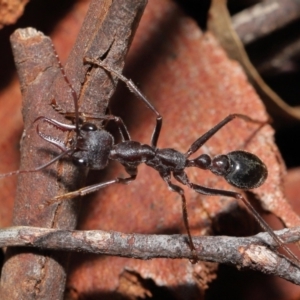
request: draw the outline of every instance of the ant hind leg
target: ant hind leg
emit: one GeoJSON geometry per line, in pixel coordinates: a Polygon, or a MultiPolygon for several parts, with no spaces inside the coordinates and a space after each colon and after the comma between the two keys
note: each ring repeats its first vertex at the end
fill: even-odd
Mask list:
{"type": "Polygon", "coordinates": [[[203,145],[215,134],[222,128],[227,124],[236,118],[239,118],[252,123],[260,124],[260,125],[259,129],[268,122],[266,122],[255,120],[251,118],[246,115],[240,114],[230,114],[220,122],[200,137],[193,143],[189,149],[185,154],[187,158],[194,153],[203,145]]]}
{"type": "Polygon", "coordinates": [[[205,195],[216,196],[221,196],[230,197],[234,198],[243,202],[247,208],[252,214],[262,229],[268,233],[280,248],[281,246],[289,256],[291,260],[296,266],[300,267],[300,261],[284,243],[280,237],[276,235],[270,226],[266,222],[257,212],[255,209],[247,199],[239,193],[231,191],[209,188],[205,187],[189,182],[185,182],[187,183],[181,182],[194,190],[198,193],[205,195]]]}
{"type": "Polygon", "coordinates": [[[180,195],[182,202],[182,214],[184,223],[188,236],[189,245],[192,253],[192,257],[191,262],[195,264],[198,260],[197,254],[196,253],[196,249],[194,245],[190,231],[190,229],[188,219],[188,215],[186,205],[186,200],[184,192],[184,190],[180,187],[172,183],[170,178],[170,174],[164,174],[160,173],[160,175],[167,184],[170,189],[174,192],[178,193],[180,195]]]}

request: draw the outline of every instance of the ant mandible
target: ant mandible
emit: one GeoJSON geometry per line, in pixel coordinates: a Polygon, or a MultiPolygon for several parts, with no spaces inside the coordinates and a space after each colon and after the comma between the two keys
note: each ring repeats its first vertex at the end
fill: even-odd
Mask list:
{"type": "Polygon", "coordinates": [[[192,144],[185,154],[171,148],[158,149],[157,144],[162,125],[162,116],[136,86],[133,82],[122,75],[100,60],[85,58],[84,62],[94,66],[101,67],[125,83],[129,89],[150,109],[156,114],[156,124],[151,139],[150,145],[144,144],[131,140],[130,135],[121,118],[111,115],[105,115],[101,116],[79,112],[78,105],[78,97],[67,77],[53,45],[54,52],[62,74],[71,91],[74,103],[75,112],[64,112],[53,99],[51,105],[59,112],[69,118],[74,119],[74,125],[65,124],[43,116],[38,117],[34,122],[41,121],[48,123],[63,131],[76,131],[68,147],[63,142],[42,133],[37,125],[37,132],[40,137],[64,151],[49,162],[32,170],[20,170],[0,175],[2,177],[23,173],[40,171],[66,155],[70,156],[75,164],[95,170],[105,169],[110,160],[115,160],[122,164],[129,175],[127,178],[119,178],[85,187],[56,197],[47,202],[50,204],[91,193],[116,183],[127,184],[136,179],[138,166],[143,163],[156,170],[171,190],[179,194],[182,201],[182,211],[184,223],[188,236],[189,245],[192,252],[193,261],[197,259],[195,253],[196,249],[193,242],[189,227],[184,190],[178,185],[174,184],[171,180],[171,174],[180,183],[187,186],[197,192],[204,195],[232,197],[243,202],[264,230],[269,233],[278,246],[282,246],[292,259],[295,264],[299,266],[299,259],[290,251],[257,212],[247,199],[237,192],[205,187],[191,182],[184,170],[189,167],[196,167],[204,170],[208,170],[215,174],[224,178],[228,183],[237,188],[247,190],[258,187],[264,183],[268,173],[265,164],[254,154],[244,151],[234,151],[211,158],[208,154],[202,154],[193,160],[188,158],[193,154],[211,138],[219,130],[235,118],[239,118],[247,121],[261,124],[262,122],[256,121],[245,115],[239,114],[231,114],[200,137],[192,144]],[[112,135],[104,129],[100,129],[94,124],[86,121],[93,120],[114,121],[117,125],[122,139],[121,143],[115,143],[112,135]]]}

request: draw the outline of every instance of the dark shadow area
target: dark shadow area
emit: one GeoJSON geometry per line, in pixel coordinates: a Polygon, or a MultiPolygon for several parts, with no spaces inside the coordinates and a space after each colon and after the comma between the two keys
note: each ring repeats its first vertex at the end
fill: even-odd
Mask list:
{"type": "Polygon", "coordinates": [[[275,135],[276,143],[278,146],[285,162],[287,168],[293,168],[299,166],[300,166],[300,144],[298,144],[298,141],[300,137],[300,124],[298,125],[293,127],[287,128],[281,128],[277,130],[275,135]]]}
{"type": "Polygon", "coordinates": [[[251,271],[247,271],[239,270],[234,267],[229,266],[225,265],[220,265],[217,274],[217,279],[211,283],[208,289],[205,294],[205,299],[208,300],[222,299],[223,300],[253,300],[251,299],[260,300],[270,299],[274,300],[278,299],[282,299],[280,291],[276,291],[276,285],[274,288],[274,277],[257,272],[251,271]]]}
{"type": "Polygon", "coordinates": [[[1,277],[1,273],[4,262],[5,257],[4,254],[3,249],[0,249],[0,275],[1,277]]]}
{"type": "Polygon", "coordinates": [[[203,30],[207,29],[206,28],[207,18],[207,13],[209,9],[210,5],[210,0],[200,0],[202,1],[196,0],[174,0],[184,11],[185,13],[194,19],[203,30]]]}
{"type": "MultiPolygon", "coordinates": [[[[103,299],[101,300],[110,299],[118,299],[123,300],[132,299],[134,298],[128,296],[133,295],[135,290],[139,290],[142,295],[141,290],[146,291],[141,297],[137,296],[134,299],[151,299],[155,300],[176,299],[183,299],[185,298],[189,300],[197,299],[201,299],[199,290],[196,285],[183,285],[174,287],[174,286],[167,287],[158,285],[151,279],[147,279],[142,277],[139,273],[132,271],[128,270],[124,270],[122,274],[119,275],[119,285],[116,289],[116,291],[107,291],[103,290],[99,291],[95,291],[90,293],[78,294],[78,292],[71,287],[67,287],[66,291],[66,295],[71,294],[76,294],[79,299],[94,300],[103,299]],[[130,286],[130,289],[126,289],[127,285],[130,286]]],[[[73,258],[86,261],[87,260],[91,262],[93,258],[99,260],[99,255],[87,254],[74,254],[73,258]]]]}
{"type": "MultiPolygon", "coordinates": [[[[213,224],[212,224],[215,235],[223,235],[240,237],[253,235],[261,231],[260,227],[257,223],[255,219],[246,208],[242,204],[237,201],[233,201],[230,205],[224,206],[227,207],[212,220],[213,224]]],[[[259,212],[261,212],[261,208],[260,210],[257,202],[251,201],[251,203],[255,208],[259,212]]]]}
{"type": "MultiPolygon", "coordinates": [[[[146,295],[142,297],[134,297],[134,299],[141,300],[145,300],[150,299],[157,300],[176,299],[173,292],[172,294],[169,289],[164,287],[160,287],[156,285],[155,284],[152,280],[144,280],[145,283],[150,289],[152,296],[148,296],[146,295]],[[153,284],[154,286],[151,285],[153,284]]],[[[129,300],[133,299],[132,296],[126,296],[122,293],[116,292],[96,292],[94,293],[90,293],[80,294],[80,297],[77,299],[92,300],[112,300],[110,299],[119,300],[129,300]]],[[[71,289],[67,289],[66,293],[69,294],[73,294],[71,293],[77,294],[77,291],[71,289]]],[[[188,298],[186,299],[192,300],[197,298],[193,297],[195,298],[188,298]]]]}
{"type": "MultiPolygon", "coordinates": [[[[292,106],[299,106],[300,104],[300,91],[299,87],[300,77],[300,72],[298,72],[292,71],[294,72],[290,72],[283,74],[276,74],[270,77],[266,77],[267,84],[273,89],[283,98],[285,102],[292,106]]],[[[300,61],[299,59],[298,69],[300,70],[300,61]]],[[[300,22],[299,24],[299,29],[300,27],[300,22]]],[[[299,39],[300,41],[300,36],[299,39]]]]}
{"type": "Polygon", "coordinates": [[[227,2],[228,8],[230,12],[231,16],[232,15],[241,11],[256,4],[261,2],[261,0],[228,0],[227,2]]]}
{"type": "Polygon", "coordinates": [[[10,81],[15,72],[15,68],[9,37],[16,29],[21,28],[32,27],[48,35],[49,35],[58,21],[63,18],[66,13],[68,12],[75,2],[75,0],[66,0],[62,1],[56,0],[47,0],[43,1],[37,0],[31,0],[26,6],[23,16],[13,25],[7,26],[0,30],[0,56],[6,58],[0,60],[0,90],[4,88],[10,81]]]}
{"type": "MultiPolygon", "coordinates": [[[[259,66],[263,63],[268,62],[274,55],[279,54],[286,47],[300,38],[299,28],[300,24],[300,19],[299,21],[295,21],[282,28],[279,29],[266,36],[255,41],[246,46],[247,53],[251,61],[255,66],[259,66]]],[[[278,75],[274,71],[270,73],[266,73],[266,77],[264,73],[261,74],[267,82],[269,76],[271,79],[274,75],[278,75]]],[[[295,62],[299,61],[299,55],[295,54],[295,62]]],[[[276,68],[276,66],[273,67],[276,68]]]]}
{"type": "Polygon", "coordinates": [[[247,52],[252,63],[257,67],[259,72],[261,69],[261,75],[268,85],[270,85],[286,102],[292,105],[299,105],[299,98],[295,92],[297,90],[299,94],[299,89],[296,88],[299,76],[300,66],[300,54],[294,53],[294,55],[289,57],[292,61],[292,66],[286,66],[278,65],[278,62],[272,63],[272,59],[278,57],[278,55],[283,55],[284,51],[300,39],[299,27],[300,25],[300,20],[294,22],[283,28],[279,29],[268,35],[250,44],[246,48],[247,52]]]}
{"type": "MultiPolygon", "coordinates": [[[[207,29],[207,25],[208,11],[210,7],[211,3],[211,0],[172,0],[175,2],[184,10],[184,12],[195,20],[201,28],[202,30],[206,30],[207,29]]],[[[255,4],[261,2],[258,0],[229,0],[228,3],[228,8],[230,12],[231,16],[232,15],[255,4]]]]}

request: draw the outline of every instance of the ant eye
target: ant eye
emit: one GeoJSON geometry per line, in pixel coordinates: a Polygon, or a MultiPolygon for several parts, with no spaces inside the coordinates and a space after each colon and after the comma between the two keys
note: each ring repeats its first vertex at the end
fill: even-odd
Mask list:
{"type": "Polygon", "coordinates": [[[86,167],[88,166],[88,162],[83,158],[73,158],[73,161],[76,166],[81,167],[79,166],[86,167]]]}
{"type": "Polygon", "coordinates": [[[95,131],[97,130],[97,126],[91,123],[85,123],[81,126],[81,130],[88,131],[95,131]]]}

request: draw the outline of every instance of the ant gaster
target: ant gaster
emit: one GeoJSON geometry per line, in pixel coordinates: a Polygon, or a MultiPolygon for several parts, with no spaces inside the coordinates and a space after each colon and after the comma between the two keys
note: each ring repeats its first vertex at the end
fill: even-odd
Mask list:
{"type": "Polygon", "coordinates": [[[208,170],[215,174],[224,178],[228,183],[237,188],[246,190],[258,187],[264,183],[268,173],[265,164],[255,155],[245,151],[234,151],[212,158],[206,154],[202,154],[193,160],[188,158],[193,154],[211,138],[220,129],[235,118],[240,118],[247,121],[261,124],[262,122],[256,121],[245,115],[239,114],[231,114],[195,141],[185,154],[171,148],[159,149],[157,144],[162,124],[162,117],[156,109],[131,81],[101,61],[94,59],[85,58],[85,62],[93,66],[101,67],[125,83],[129,89],[150,109],[156,114],[156,124],[151,139],[150,145],[144,144],[131,140],[129,133],[121,118],[111,115],[105,115],[101,116],[79,112],[78,107],[78,97],[67,77],[56,52],[53,48],[64,79],[70,88],[74,101],[75,112],[64,112],[53,99],[52,106],[67,117],[74,119],[74,125],[65,124],[43,116],[38,117],[35,121],[43,121],[63,131],[76,131],[68,147],[63,142],[42,133],[37,124],[37,132],[40,137],[61,149],[62,153],[49,162],[32,170],[21,170],[0,175],[2,177],[20,173],[35,172],[45,168],[65,155],[70,156],[76,165],[84,166],[94,170],[100,170],[105,168],[111,160],[115,160],[122,164],[129,175],[127,178],[116,178],[107,182],[99,183],[53,198],[48,202],[51,203],[85,195],[96,191],[113,184],[118,183],[127,184],[136,179],[138,166],[143,163],[155,169],[171,190],[179,194],[182,200],[182,208],[183,218],[193,258],[195,260],[195,248],[189,227],[184,190],[179,186],[171,182],[171,174],[180,183],[203,195],[222,196],[231,197],[242,201],[251,212],[263,229],[268,232],[278,245],[283,247],[290,256],[295,264],[299,266],[299,260],[284,244],[281,238],[277,236],[269,226],[256,211],[247,199],[237,192],[205,187],[191,182],[184,170],[189,167],[196,167],[204,170],[208,170]],[[114,121],[118,127],[122,141],[116,144],[111,134],[103,129],[99,129],[96,125],[86,120],[99,120],[114,121]]]}

